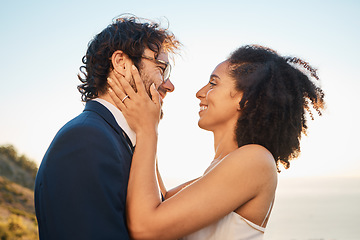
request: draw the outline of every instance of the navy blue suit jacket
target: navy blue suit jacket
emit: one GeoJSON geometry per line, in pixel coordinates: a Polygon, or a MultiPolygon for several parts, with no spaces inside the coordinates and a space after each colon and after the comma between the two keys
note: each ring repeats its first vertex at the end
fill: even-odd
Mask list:
{"type": "Polygon", "coordinates": [[[68,240],[73,239],[101,240],[106,239],[129,239],[126,223],[125,208],[128,180],[133,150],[131,143],[126,135],[116,122],[110,111],[101,104],[95,101],[88,101],[83,112],[60,129],[50,145],[40,165],[35,184],[35,206],[39,229],[40,240],[64,239],[68,240]]]}

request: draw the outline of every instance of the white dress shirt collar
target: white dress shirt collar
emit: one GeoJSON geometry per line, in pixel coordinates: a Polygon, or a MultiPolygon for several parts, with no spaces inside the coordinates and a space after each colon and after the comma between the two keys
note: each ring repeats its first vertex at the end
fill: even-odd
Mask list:
{"type": "Polygon", "coordinates": [[[135,146],[136,142],[136,133],[131,129],[126,120],[124,116],[120,110],[116,107],[110,103],[103,99],[99,98],[92,99],[98,102],[105,106],[112,114],[114,117],[117,123],[124,131],[127,135],[131,141],[133,146],[135,146]]]}

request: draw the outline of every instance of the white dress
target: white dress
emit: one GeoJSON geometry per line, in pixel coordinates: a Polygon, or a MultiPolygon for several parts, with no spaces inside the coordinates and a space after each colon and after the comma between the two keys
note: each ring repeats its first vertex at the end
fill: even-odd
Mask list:
{"type": "MultiPolygon", "coordinates": [[[[255,224],[244,218],[235,212],[232,212],[223,218],[218,221],[187,236],[180,239],[181,240],[263,240],[265,228],[255,224]]],[[[263,223],[264,225],[265,219],[263,223]]]]}
{"type": "MultiPolygon", "coordinates": [[[[263,227],[272,209],[273,200],[270,205],[267,213],[261,225],[260,226],[246,219],[240,215],[235,212],[231,212],[223,218],[218,221],[195,232],[189,235],[179,239],[180,240],[263,240],[264,236],[265,228],[263,227]]],[[[212,170],[217,164],[215,166],[211,166],[206,171],[212,170]]]]}

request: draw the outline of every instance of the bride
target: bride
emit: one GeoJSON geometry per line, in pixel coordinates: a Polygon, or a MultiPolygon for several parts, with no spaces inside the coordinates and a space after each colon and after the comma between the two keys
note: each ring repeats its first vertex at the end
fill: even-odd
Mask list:
{"type": "Polygon", "coordinates": [[[222,62],[214,69],[207,84],[197,92],[196,97],[200,100],[199,127],[212,132],[214,136],[215,156],[202,176],[169,191],[165,190],[157,170],[156,158],[157,142],[157,128],[160,117],[161,102],[158,92],[151,85],[149,97],[136,68],[131,68],[123,78],[119,77],[118,82],[109,82],[111,96],[124,115],[132,129],[136,132],[137,140],[132,162],[127,195],[127,211],[128,227],[131,237],[135,239],[186,239],[190,240],[207,239],[263,239],[264,231],[274,202],[277,179],[278,165],[282,164],[288,169],[290,160],[298,156],[300,149],[299,143],[302,133],[307,133],[306,112],[312,117],[311,106],[321,115],[321,111],[324,107],[324,93],[310,78],[318,78],[315,71],[305,62],[297,58],[287,58],[280,56],[273,50],[259,46],[250,45],[239,48],[226,60],[222,62]],[[130,86],[129,81],[135,81],[137,92],[130,86]]]}

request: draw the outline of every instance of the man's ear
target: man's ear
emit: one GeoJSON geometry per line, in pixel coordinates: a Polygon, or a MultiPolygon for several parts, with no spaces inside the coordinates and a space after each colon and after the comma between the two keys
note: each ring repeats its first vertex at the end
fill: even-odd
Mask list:
{"type": "Polygon", "coordinates": [[[124,76],[125,74],[125,62],[128,61],[129,58],[127,54],[120,50],[116,50],[112,55],[111,59],[112,63],[112,65],[115,71],[120,74],[124,76]]]}

